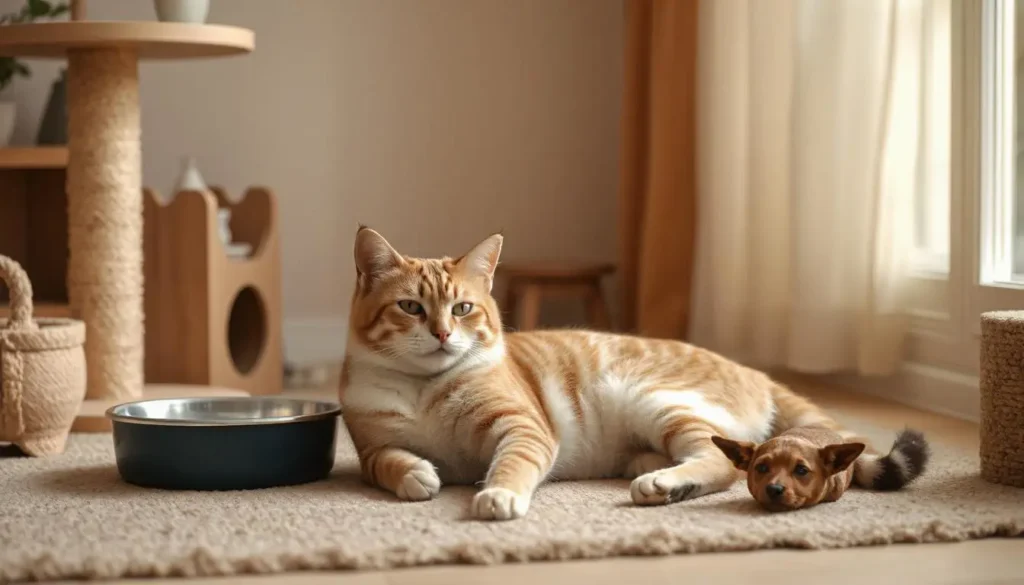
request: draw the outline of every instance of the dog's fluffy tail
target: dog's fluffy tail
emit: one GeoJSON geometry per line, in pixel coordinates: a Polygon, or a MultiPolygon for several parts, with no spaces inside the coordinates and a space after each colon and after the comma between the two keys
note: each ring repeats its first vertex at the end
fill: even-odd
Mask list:
{"type": "Polygon", "coordinates": [[[854,482],[860,487],[871,490],[884,491],[899,490],[917,478],[926,470],[930,457],[930,448],[922,433],[911,429],[905,429],[899,433],[887,455],[866,452],[859,457],[855,463],[854,482]]]}
{"type": "Polygon", "coordinates": [[[883,491],[898,490],[910,483],[924,472],[930,458],[930,448],[922,433],[909,428],[899,433],[888,454],[882,455],[872,448],[870,441],[846,429],[809,400],[795,393],[780,383],[772,387],[772,396],[775,408],[775,420],[773,426],[773,435],[792,428],[803,427],[819,427],[834,430],[848,442],[863,442],[867,447],[855,463],[854,483],[861,488],[883,491]]]}

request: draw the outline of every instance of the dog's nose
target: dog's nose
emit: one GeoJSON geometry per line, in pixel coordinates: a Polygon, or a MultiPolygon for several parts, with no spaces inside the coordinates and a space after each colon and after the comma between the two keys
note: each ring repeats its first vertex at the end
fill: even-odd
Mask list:
{"type": "Polygon", "coordinates": [[[784,485],[778,484],[768,484],[765,489],[768,496],[773,499],[777,499],[784,493],[785,489],[784,485]]]}

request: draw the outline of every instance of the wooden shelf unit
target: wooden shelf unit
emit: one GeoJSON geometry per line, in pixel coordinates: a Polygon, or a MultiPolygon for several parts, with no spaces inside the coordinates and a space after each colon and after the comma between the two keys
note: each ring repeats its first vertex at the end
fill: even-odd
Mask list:
{"type": "Polygon", "coordinates": [[[68,159],[68,148],[59,146],[46,146],[44,147],[10,147],[0,148],[0,169],[62,169],[67,167],[68,159]]]}
{"type": "MultiPolygon", "coordinates": [[[[10,257],[21,264],[32,282],[37,315],[41,317],[69,316],[66,280],[68,260],[67,205],[65,185],[68,150],[63,147],[16,147],[0,149],[0,254],[10,257]]],[[[7,311],[8,291],[0,284],[0,316],[5,316],[7,311]]]]}
{"type": "MultiPolygon", "coordinates": [[[[33,314],[34,318],[71,318],[71,312],[70,305],[63,303],[50,303],[45,302],[41,303],[35,303],[33,309],[33,314]]],[[[9,306],[4,305],[0,307],[0,318],[9,318],[9,306]]]]}
{"type": "MultiPolygon", "coordinates": [[[[69,266],[68,193],[80,198],[79,184],[101,176],[111,156],[89,151],[76,137],[90,136],[105,110],[79,108],[82,93],[69,92],[70,150],[62,154],[33,151],[27,161],[18,159],[14,150],[7,155],[15,169],[0,162],[0,252],[20,262],[33,283],[35,303],[41,306],[68,305],[66,278],[69,266]],[[69,174],[77,180],[70,188],[66,185],[69,174]]],[[[138,87],[137,64],[144,60],[202,59],[251,53],[255,44],[252,30],[221,25],[141,21],[86,21],[85,0],[71,0],[72,22],[47,22],[5,26],[0,37],[0,56],[68,60],[69,87],[76,76],[90,75],[102,67],[115,65],[96,90],[103,94],[138,87]],[[120,67],[125,56],[134,61],[132,68],[120,67]]],[[[107,368],[108,375],[95,381],[81,407],[73,430],[109,431],[109,423],[102,411],[114,401],[121,402],[128,398],[121,390],[129,389],[134,398],[161,397],[247,395],[243,390],[208,386],[146,385],[136,388],[136,369],[145,364],[125,364],[100,352],[90,351],[90,340],[85,341],[88,367],[107,368]]],[[[111,238],[137,238],[140,254],[143,246],[141,215],[129,225],[108,226],[115,232],[98,237],[76,231],[77,247],[85,243],[109,251],[111,238]]],[[[122,327],[118,343],[132,353],[144,339],[144,324],[140,321],[137,328],[122,327]]],[[[81,301],[81,314],[75,316],[88,324],[109,305],[96,309],[103,296],[93,292],[81,301]]],[[[134,195],[134,186],[121,180],[100,195],[108,202],[134,195]]],[[[143,275],[141,266],[123,268],[129,278],[143,275]]],[[[138,123],[129,120],[124,131],[138,132],[138,123]]],[[[7,290],[0,290],[0,306],[6,305],[7,290]]],[[[111,103],[100,99],[96,103],[107,108],[111,103]]],[[[81,263],[77,255],[69,259],[74,264],[81,263]]],[[[141,163],[134,169],[141,172],[141,163]]]]}

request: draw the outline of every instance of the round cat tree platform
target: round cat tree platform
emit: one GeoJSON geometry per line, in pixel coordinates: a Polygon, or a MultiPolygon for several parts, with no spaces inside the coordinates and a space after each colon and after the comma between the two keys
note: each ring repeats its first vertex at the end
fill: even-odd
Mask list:
{"type": "Polygon", "coordinates": [[[88,388],[76,427],[95,429],[96,417],[112,404],[151,397],[185,397],[247,394],[237,390],[203,386],[146,386],[144,382],[143,218],[138,67],[139,60],[193,59],[246,54],[253,50],[254,36],[250,30],[228,26],[184,23],[81,20],[4,26],[0,40],[0,56],[67,59],[68,158],[67,177],[69,251],[67,285],[72,316],[85,321],[88,388]]]}

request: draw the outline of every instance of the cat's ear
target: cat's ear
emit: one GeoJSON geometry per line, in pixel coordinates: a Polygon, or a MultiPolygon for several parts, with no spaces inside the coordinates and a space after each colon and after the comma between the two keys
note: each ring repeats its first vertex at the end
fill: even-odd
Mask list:
{"type": "Polygon", "coordinates": [[[485,280],[488,292],[490,291],[493,285],[493,277],[498,264],[503,242],[503,236],[499,233],[490,236],[478,244],[471,250],[455,262],[468,277],[481,278],[485,280]]]}
{"type": "Polygon", "coordinates": [[[385,238],[371,228],[360,226],[355,238],[354,253],[355,265],[359,276],[364,276],[372,279],[386,271],[401,265],[403,260],[400,254],[389,244],[385,238]]]}

